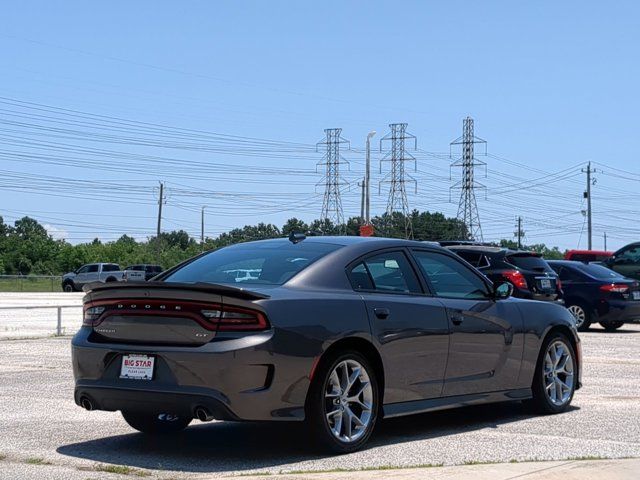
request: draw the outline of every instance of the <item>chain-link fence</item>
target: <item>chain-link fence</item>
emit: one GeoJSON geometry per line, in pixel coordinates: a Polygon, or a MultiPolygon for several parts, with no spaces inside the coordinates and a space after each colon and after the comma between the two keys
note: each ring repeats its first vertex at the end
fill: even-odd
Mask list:
{"type": "Polygon", "coordinates": [[[0,275],[0,292],[54,292],[61,291],[61,276],[35,275],[0,275]]]}

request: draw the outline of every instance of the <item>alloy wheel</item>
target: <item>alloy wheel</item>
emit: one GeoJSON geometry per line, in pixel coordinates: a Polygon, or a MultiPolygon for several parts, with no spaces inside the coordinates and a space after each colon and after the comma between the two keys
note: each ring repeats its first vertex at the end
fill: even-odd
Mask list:
{"type": "Polygon", "coordinates": [[[545,393],[553,405],[558,406],[563,406],[569,402],[573,393],[574,385],[574,363],[570,348],[561,340],[555,340],[549,346],[544,358],[543,374],[545,393]]]}
{"type": "Polygon", "coordinates": [[[577,328],[579,328],[585,323],[586,317],[586,312],[581,306],[577,305],[572,305],[568,307],[569,312],[574,316],[577,328]]]}
{"type": "Polygon", "coordinates": [[[337,364],[329,376],[325,390],[325,405],[326,419],[333,435],[342,442],[349,443],[356,442],[366,433],[372,418],[374,406],[374,397],[373,390],[369,376],[364,366],[354,359],[346,359],[337,364]]]}

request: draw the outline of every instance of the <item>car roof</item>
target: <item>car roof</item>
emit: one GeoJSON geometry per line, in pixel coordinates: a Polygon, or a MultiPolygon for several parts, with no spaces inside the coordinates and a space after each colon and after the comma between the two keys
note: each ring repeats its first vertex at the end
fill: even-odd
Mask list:
{"type": "MultiPolygon", "coordinates": [[[[377,243],[381,246],[406,246],[423,247],[427,246],[435,248],[442,249],[436,244],[428,243],[419,241],[394,238],[380,237],[341,236],[308,236],[296,243],[320,243],[347,246],[361,244],[373,244],[377,243]]],[[[233,245],[240,245],[249,243],[260,244],[274,243],[287,244],[292,243],[287,237],[280,238],[261,240],[239,243],[233,245]]]]}
{"type": "Polygon", "coordinates": [[[503,253],[507,256],[518,255],[529,255],[538,257],[542,256],[537,252],[525,250],[516,250],[504,247],[489,246],[475,245],[452,245],[445,248],[454,251],[472,251],[488,253],[503,253]]]}

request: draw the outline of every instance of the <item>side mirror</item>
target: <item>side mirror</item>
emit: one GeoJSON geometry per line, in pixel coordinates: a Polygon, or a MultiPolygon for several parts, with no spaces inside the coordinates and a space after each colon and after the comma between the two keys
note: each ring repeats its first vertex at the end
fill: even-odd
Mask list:
{"type": "Polygon", "coordinates": [[[499,299],[504,299],[508,298],[512,295],[513,291],[513,285],[508,282],[502,282],[494,285],[494,298],[499,299]]]}

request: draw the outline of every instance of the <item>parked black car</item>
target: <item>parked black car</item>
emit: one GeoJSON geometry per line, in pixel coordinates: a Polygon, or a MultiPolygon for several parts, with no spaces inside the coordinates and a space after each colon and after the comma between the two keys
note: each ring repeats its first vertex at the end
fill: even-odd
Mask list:
{"type": "Polygon", "coordinates": [[[625,246],[618,250],[609,258],[604,261],[604,264],[611,269],[626,277],[640,280],[640,242],[635,242],[625,246]]]}
{"type": "Polygon", "coordinates": [[[640,286],[638,281],[627,278],[601,265],[585,264],[580,261],[548,261],[549,265],[557,272],[562,282],[565,302],[566,306],[576,319],[576,325],[579,331],[586,331],[593,322],[599,322],[608,332],[620,328],[625,322],[640,321],[640,286]]]}
{"type": "Polygon", "coordinates": [[[514,287],[513,293],[514,297],[562,303],[562,286],[557,274],[541,256],[534,252],[515,250],[505,248],[472,244],[452,245],[448,243],[447,248],[457,254],[479,270],[493,282],[509,281],[514,287]]]}
{"type": "Polygon", "coordinates": [[[120,411],[133,428],[152,434],[177,432],[194,420],[306,421],[315,439],[336,452],[350,452],[365,445],[378,419],[489,402],[529,400],[537,410],[548,414],[566,411],[581,380],[581,350],[573,316],[564,308],[551,303],[508,298],[512,287],[506,282],[493,284],[475,269],[446,249],[413,241],[367,237],[315,237],[293,236],[291,240],[277,239],[233,245],[201,255],[165,272],[151,282],[92,287],[84,298],[84,324],[72,340],[72,358],[75,381],[75,402],[88,410],[120,411]],[[230,272],[239,268],[257,271],[240,282],[230,272]]]}
{"type": "Polygon", "coordinates": [[[163,267],[159,265],[149,264],[137,264],[126,267],[126,271],[132,270],[133,271],[145,271],[145,280],[147,281],[156,276],[164,271],[163,267]]]}

